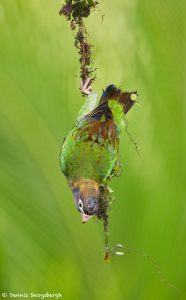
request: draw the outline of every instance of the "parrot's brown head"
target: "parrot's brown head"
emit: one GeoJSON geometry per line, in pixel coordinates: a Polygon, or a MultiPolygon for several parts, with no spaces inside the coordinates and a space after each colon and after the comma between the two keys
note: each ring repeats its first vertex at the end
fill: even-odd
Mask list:
{"type": "Polygon", "coordinates": [[[82,223],[86,223],[91,217],[92,216],[96,215],[98,211],[99,205],[98,200],[99,202],[99,197],[100,193],[99,188],[99,184],[95,181],[87,179],[80,179],[71,185],[71,188],[73,193],[76,206],[77,210],[79,211],[81,215],[82,223]]]}

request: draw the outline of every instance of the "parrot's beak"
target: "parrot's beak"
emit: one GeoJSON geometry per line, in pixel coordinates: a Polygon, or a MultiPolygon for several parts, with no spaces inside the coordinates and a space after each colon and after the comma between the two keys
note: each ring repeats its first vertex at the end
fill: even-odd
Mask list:
{"type": "Polygon", "coordinates": [[[87,221],[93,216],[89,215],[85,214],[86,213],[81,213],[81,219],[83,224],[87,223],[87,221]]]}

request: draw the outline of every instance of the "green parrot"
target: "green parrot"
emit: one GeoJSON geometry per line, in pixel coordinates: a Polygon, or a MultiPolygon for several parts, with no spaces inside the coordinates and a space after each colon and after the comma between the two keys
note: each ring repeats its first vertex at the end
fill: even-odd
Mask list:
{"type": "Polygon", "coordinates": [[[108,203],[104,204],[105,198],[107,202],[109,192],[108,183],[112,178],[118,174],[119,164],[117,159],[121,134],[124,130],[124,117],[136,101],[137,96],[137,92],[123,92],[113,85],[109,85],[103,93],[97,105],[97,96],[95,92],[91,92],[90,79],[88,79],[84,85],[81,85],[81,92],[88,95],[87,100],[78,114],[77,122],[65,139],[63,143],[60,155],[60,166],[62,171],[66,178],[74,197],[76,207],[81,215],[82,222],[86,223],[92,216],[103,217],[104,210],[108,209],[108,203]]]}

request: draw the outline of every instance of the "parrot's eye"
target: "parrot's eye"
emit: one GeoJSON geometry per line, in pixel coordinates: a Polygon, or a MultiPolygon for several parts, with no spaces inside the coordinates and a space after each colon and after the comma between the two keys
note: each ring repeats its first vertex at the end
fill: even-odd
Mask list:
{"type": "Polygon", "coordinates": [[[78,203],[78,209],[82,214],[83,212],[83,203],[81,199],[80,199],[78,203]]]}

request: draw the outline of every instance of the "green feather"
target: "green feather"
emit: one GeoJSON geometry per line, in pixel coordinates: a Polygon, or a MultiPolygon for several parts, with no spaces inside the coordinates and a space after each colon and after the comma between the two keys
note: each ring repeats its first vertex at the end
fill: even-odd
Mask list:
{"type": "Polygon", "coordinates": [[[63,145],[60,157],[60,163],[61,169],[67,178],[68,181],[74,181],[80,178],[91,178],[91,179],[101,183],[105,182],[110,175],[115,164],[118,150],[118,147],[111,145],[108,141],[104,141],[101,135],[97,137],[96,141],[92,140],[88,140],[87,133],[84,128],[80,128],[74,127],[69,134],[65,140],[63,145]]]}
{"type": "Polygon", "coordinates": [[[110,109],[111,109],[115,125],[117,126],[118,133],[121,134],[124,129],[125,124],[124,123],[124,115],[123,108],[122,104],[118,102],[115,100],[109,100],[108,103],[110,109]]]}

